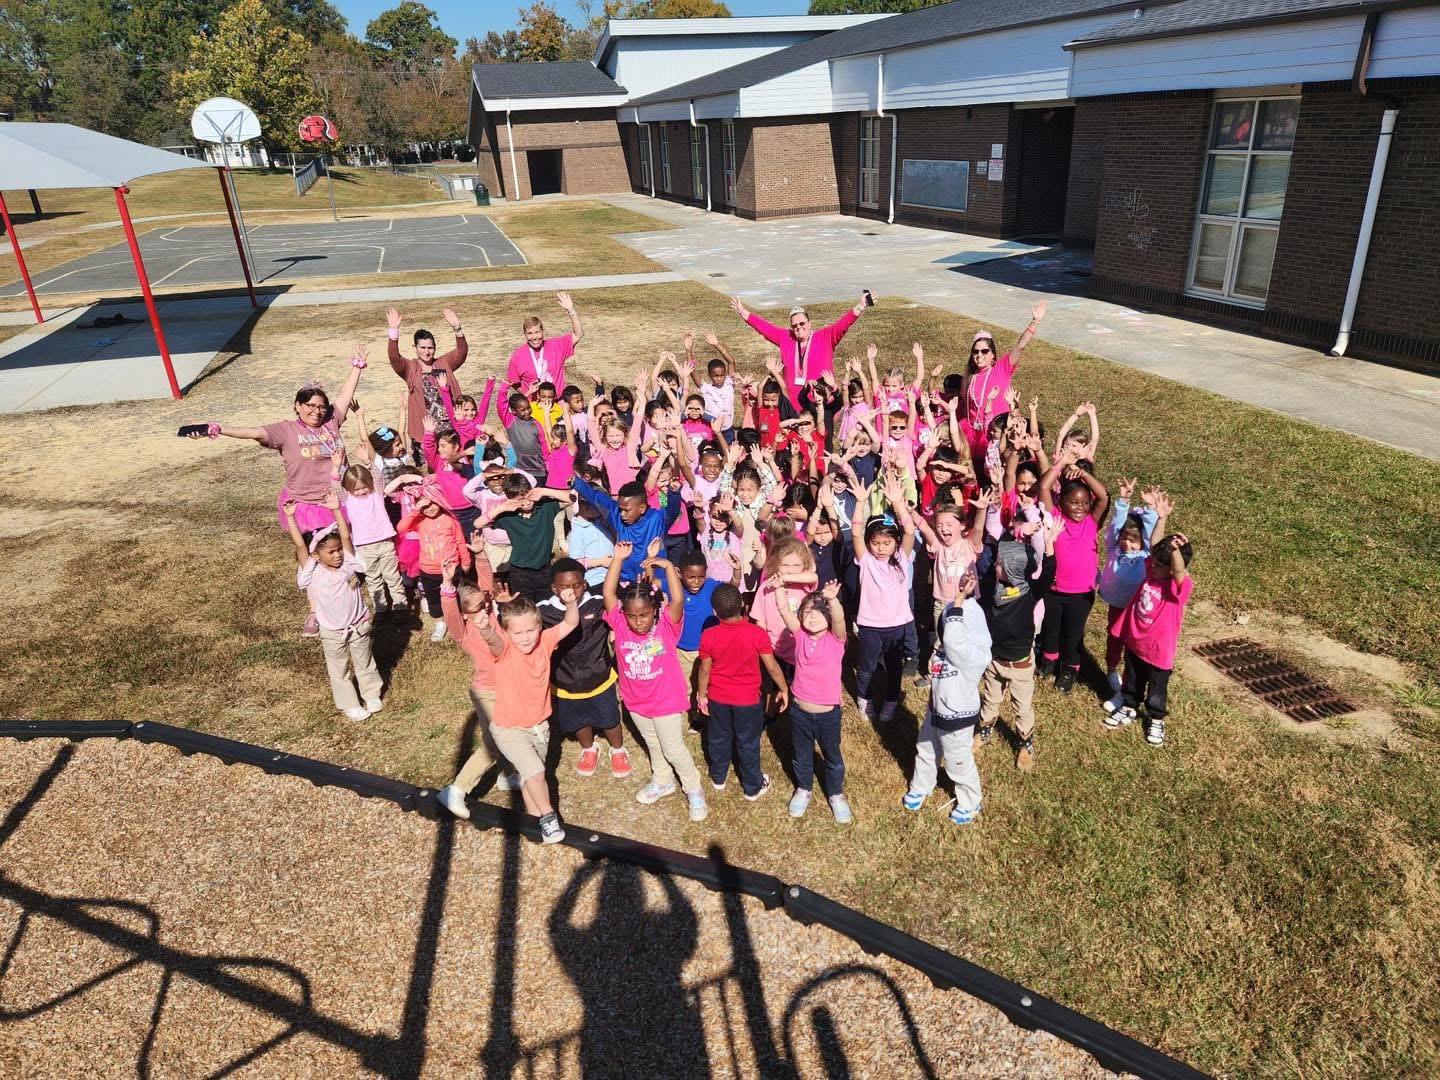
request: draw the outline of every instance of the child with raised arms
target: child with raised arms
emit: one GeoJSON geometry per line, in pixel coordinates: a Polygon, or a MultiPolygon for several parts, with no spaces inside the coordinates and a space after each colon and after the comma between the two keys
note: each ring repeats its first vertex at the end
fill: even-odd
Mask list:
{"type": "Polygon", "coordinates": [[[1117,728],[1135,720],[1143,703],[1147,722],[1146,740],[1151,746],[1163,746],[1165,735],[1164,721],[1168,713],[1168,684],[1173,668],[1185,610],[1193,590],[1193,579],[1187,571],[1193,552],[1187,537],[1178,533],[1167,536],[1152,546],[1145,579],[1123,614],[1119,630],[1126,651],[1122,690],[1123,704],[1105,719],[1106,727],[1117,728]]]}
{"type": "Polygon", "coordinates": [[[833,579],[816,592],[807,594],[793,613],[787,605],[778,609],[795,641],[794,675],[790,686],[791,700],[789,708],[796,789],[789,804],[789,814],[797,818],[805,814],[812,796],[815,748],[819,743],[823,768],[821,784],[837,824],[850,824],[853,814],[843,790],[845,770],[841,749],[841,714],[842,668],[846,639],[846,622],[840,599],[840,583],[833,579]]]}
{"type": "Polygon", "coordinates": [[[859,603],[856,621],[859,644],[856,677],[857,707],[862,715],[869,717],[873,676],[883,662],[886,682],[885,698],[875,718],[882,723],[892,720],[898,706],[902,673],[908,654],[916,648],[916,629],[910,598],[914,559],[915,528],[899,479],[887,472],[882,489],[889,505],[887,511],[866,520],[865,509],[869,504],[868,491],[859,493],[852,525],[852,543],[858,570],[859,603]]]}
{"type": "Polygon", "coordinates": [[[640,482],[632,481],[622,486],[615,498],[594,486],[577,472],[572,487],[573,492],[601,511],[618,541],[626,541],[627,553],[619,563],[612,563],[618,570],[621,582],[634,582],[640,579],[647,550],[651,540],[664,536],[681,512],[682,504],[678,499],[668,502],[664,509],[649,509],[645,488],[640,482]]]}
{"type": "Polygon", "coordinates": [[[1077,466],[1074,451],[1069,449],[1058,456],[1051,469],[1040,482],[1039,499],[1046,509],[1058,513],[1062,528],[1055,541],[1056,572],[1054,585],[1047,598],[1040,637],[1041,652],[1036,671],[1042,678],[1053,671],[1056,688],[1063,693],[1071,692],[1079,670],[1085,625],[1093,605],[1097,568],[1097,543],[1099,524],[1106,514],[1110,502],[1107,490],[1091,473],[1077,466]],[[1054,484],[1063,476],[1058,501],[1052,494],[1054,484]]]}
{"type": "MultiPolygon", "coordinates": [[[[383,487],[383,468],[369,441],[361,439],[357,447],[358,463],[347,467],[340,481],[345,492],[344,507],[352,529],[352,540],[357,554],[365,564],[366,581],[376,615],[404,611],[407,605],[396,552],[396,532],[387,508],[383,487]]],[[[357,412],[363,431],[366,427],[364,412],[362,408],[357,412]]]]}
{"type": "Polygon", "coordinates": [[[1121,675],[1124,647],[1119,632],[1120,621],[1133,596],[1145,580],[1152,539],[1158,533],[1162,535],[1173,505],[1167,493],[1155,487],[1142,491],[1142,506],[1133,510],[1130,501],[1137,483],[1134,479],[1118,481],[1118,494],[1113,505],[1112,521],[1105,533],[1105,555],[1097,582],[1097,596],[1108,605],[1106,650],[1105,657],[1108,682],[1114,695],[1104,704],[1105,712],[1112,712],[1123,704],[1121,696],[1121,675]]]}

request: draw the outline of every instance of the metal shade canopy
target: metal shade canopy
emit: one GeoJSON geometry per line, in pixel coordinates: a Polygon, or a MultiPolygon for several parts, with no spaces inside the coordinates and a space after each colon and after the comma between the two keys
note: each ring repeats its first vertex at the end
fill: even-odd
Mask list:
{"type": "MultiPolygon", "coordinates": [[[[67,124],[14,122],[0,125],[0,216],[37,322],[45,321],[2,193],[6,190],[111,187],[160,354],[174,399],[182,397],[125,198],[129,182],[148,175],[190,169],[209,169],[215,166],[160,149],[67,124]]],[[[226,169],[219,170],[220,181],[252,305],[258,306],[230,191],[226,183],[226,169]]]]}

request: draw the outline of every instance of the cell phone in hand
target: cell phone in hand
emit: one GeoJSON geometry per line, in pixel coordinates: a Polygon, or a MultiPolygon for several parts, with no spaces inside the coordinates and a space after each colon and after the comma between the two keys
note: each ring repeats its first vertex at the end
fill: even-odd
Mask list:
{"type": "Polygon", "coordinates": [[[874,305],[873,293],[868,288],[861,291],[864,299],[865,306],[869,307],[874,305]]]}
{"type": "Polygon", "coordinates": [[[595,392],[597,396],[604,396],[605,392],[605,385],[603,381],[595,381],[595,392]]]}
{"type": "Polygon", "coordinates": [[[188,438],[197,435],[208,435],[209,431],[209,423],[205,424],[190,424],[181,426],[177,432],[177,436],[183,438],[188,438]]]}

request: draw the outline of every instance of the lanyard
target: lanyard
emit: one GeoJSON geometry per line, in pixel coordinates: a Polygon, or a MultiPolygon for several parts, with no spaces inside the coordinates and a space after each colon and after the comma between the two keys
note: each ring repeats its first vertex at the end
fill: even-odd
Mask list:
{"type": "Polygon", "coordinates": [[[548,365],[545,360],[544,353],[544,344],[537,350],[527,346],[531,353],[532,357],[532,363],[535,369],[537,377],[539,381],[549,381],[549,376],[548,365]]]}
{"type": "Polygon", "coordinates": [[[795,386],[805,386],[808,364],[808,353],[813,342],[813,333],[804,343],[797,341],[795,372],[793,382],[795,386]]]}

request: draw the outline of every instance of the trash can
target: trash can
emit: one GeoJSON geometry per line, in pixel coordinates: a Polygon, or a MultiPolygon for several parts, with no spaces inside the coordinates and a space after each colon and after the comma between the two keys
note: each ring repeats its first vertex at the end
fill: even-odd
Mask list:
{"type": "Polygon", "coordinates": [[[476,182],[474,189],[475,200],[477,206],[490,206],[490,199],[488,188],[482,183],[476,182]]]}

